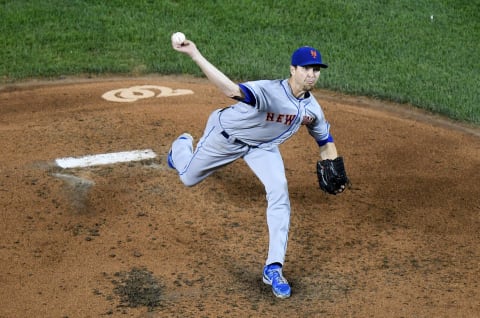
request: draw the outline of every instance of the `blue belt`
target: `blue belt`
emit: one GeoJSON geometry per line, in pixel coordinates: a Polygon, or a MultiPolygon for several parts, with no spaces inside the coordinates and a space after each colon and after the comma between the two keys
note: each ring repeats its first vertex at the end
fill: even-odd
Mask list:
{"type": "MultiPolygon", "coordinates": [[[[250,145],[240,140],[235,138],[234,140],[233,138],[233,143],[235,143],[243,146],[247,146],[251,148],[258,148],[258,146],[256,146],[250,145]]],[[[221,132],[221,133],[225,138],[229,140],[232,137],[229,134],[224,131],[221,132]]]]}

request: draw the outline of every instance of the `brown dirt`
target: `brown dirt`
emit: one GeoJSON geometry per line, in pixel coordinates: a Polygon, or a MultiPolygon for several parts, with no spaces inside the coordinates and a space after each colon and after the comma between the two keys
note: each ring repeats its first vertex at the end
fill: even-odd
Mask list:
{"type": "Polygon", "coordinates": [[[330,121],[339,151],[344,157],[354,187],[340,196],[328,196],[318,191],[314,169],[318,154],[317,146],[303,129],[282,147],[291,194],[292,214],[289,248],[284,272],[292,286],[292,298],[285,300],[276,299],[261,280],[261,270],[267,252],[264,190],[245,163],[239,161],[215,174],[196,187],[186,188],[166,165],[165,156],[173,139],[186,130],[199,139],[210,110],[230,104],[210,83],[200,79],[173,77],[147,77],[121,79],[67,79],[57,82],[37,82],[0,87],[1,174],[0,179],[1,233],[0,248],[0,317],[403,317],[479,317],[480,306],[480,128],[458,124],[401,106],[359,97],[350,97],[321,90],[315,92],[330,121]],[[54,159],[150,148],[159,155],[154,160],[70,169],[55,168],[54,159]],[[194,95],[144,98],[132,103],[115,103],[100,98],[104,92],[137,85],[157,85],[194,91],[194,95]],[[157,298],[151,305],[130,306],[119,292],[131,273],[145,278],[157,298]]]}

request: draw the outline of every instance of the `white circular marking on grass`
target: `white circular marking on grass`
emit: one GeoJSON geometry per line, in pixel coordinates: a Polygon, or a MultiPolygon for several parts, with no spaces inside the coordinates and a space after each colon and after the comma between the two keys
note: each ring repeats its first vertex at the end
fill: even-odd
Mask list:
{"type": "Polygon", "coordinates": [[[153,85],[142,85],[140,86],[134,86],[127,88],[122,88],[109,91],[103,94],[102,97],[106,100],[114,102],[134,102],[140,99],[150,98],[155,96],[158,97],[165,97],[185,95],[193,94],[194,92],[192,90],[184,89],[173,89],[169,87],[153,85]]]}

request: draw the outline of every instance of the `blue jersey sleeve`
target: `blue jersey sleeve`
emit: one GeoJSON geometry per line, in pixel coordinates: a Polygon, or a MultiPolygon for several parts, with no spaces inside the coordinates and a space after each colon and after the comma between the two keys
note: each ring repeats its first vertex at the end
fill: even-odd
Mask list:
{"type": "Polygon", "coordinates": [[[234,98],[234,99],[250,105],[253,106],[257,105],[256,104],[256,100],[254,95],[248,87],[247,87],[243,84],[239,84],[239,86],[243,93],[244,97],[245,98],[235,97],[234,98]]]}
{"type": "Polygon", "coordinates": [[[329,133],[328,138],[323,140],[317,140],[317,143],[320,147],[330,142],[334,142],[333,136],[329,133]]]}

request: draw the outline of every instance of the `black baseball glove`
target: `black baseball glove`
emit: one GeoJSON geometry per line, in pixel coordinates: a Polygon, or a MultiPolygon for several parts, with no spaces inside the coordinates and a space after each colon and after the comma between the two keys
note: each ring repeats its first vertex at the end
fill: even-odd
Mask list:
{"type": "Polygon", "coordinates": [[[317,163],[317,175],[320,189],[327,193],[335,195],[344,191],[346,187],[350,185],[350,182],[346,174],[344,164],[343,157],[338,157],[333,160],[328,159],[319,161],[317,163]]]}

